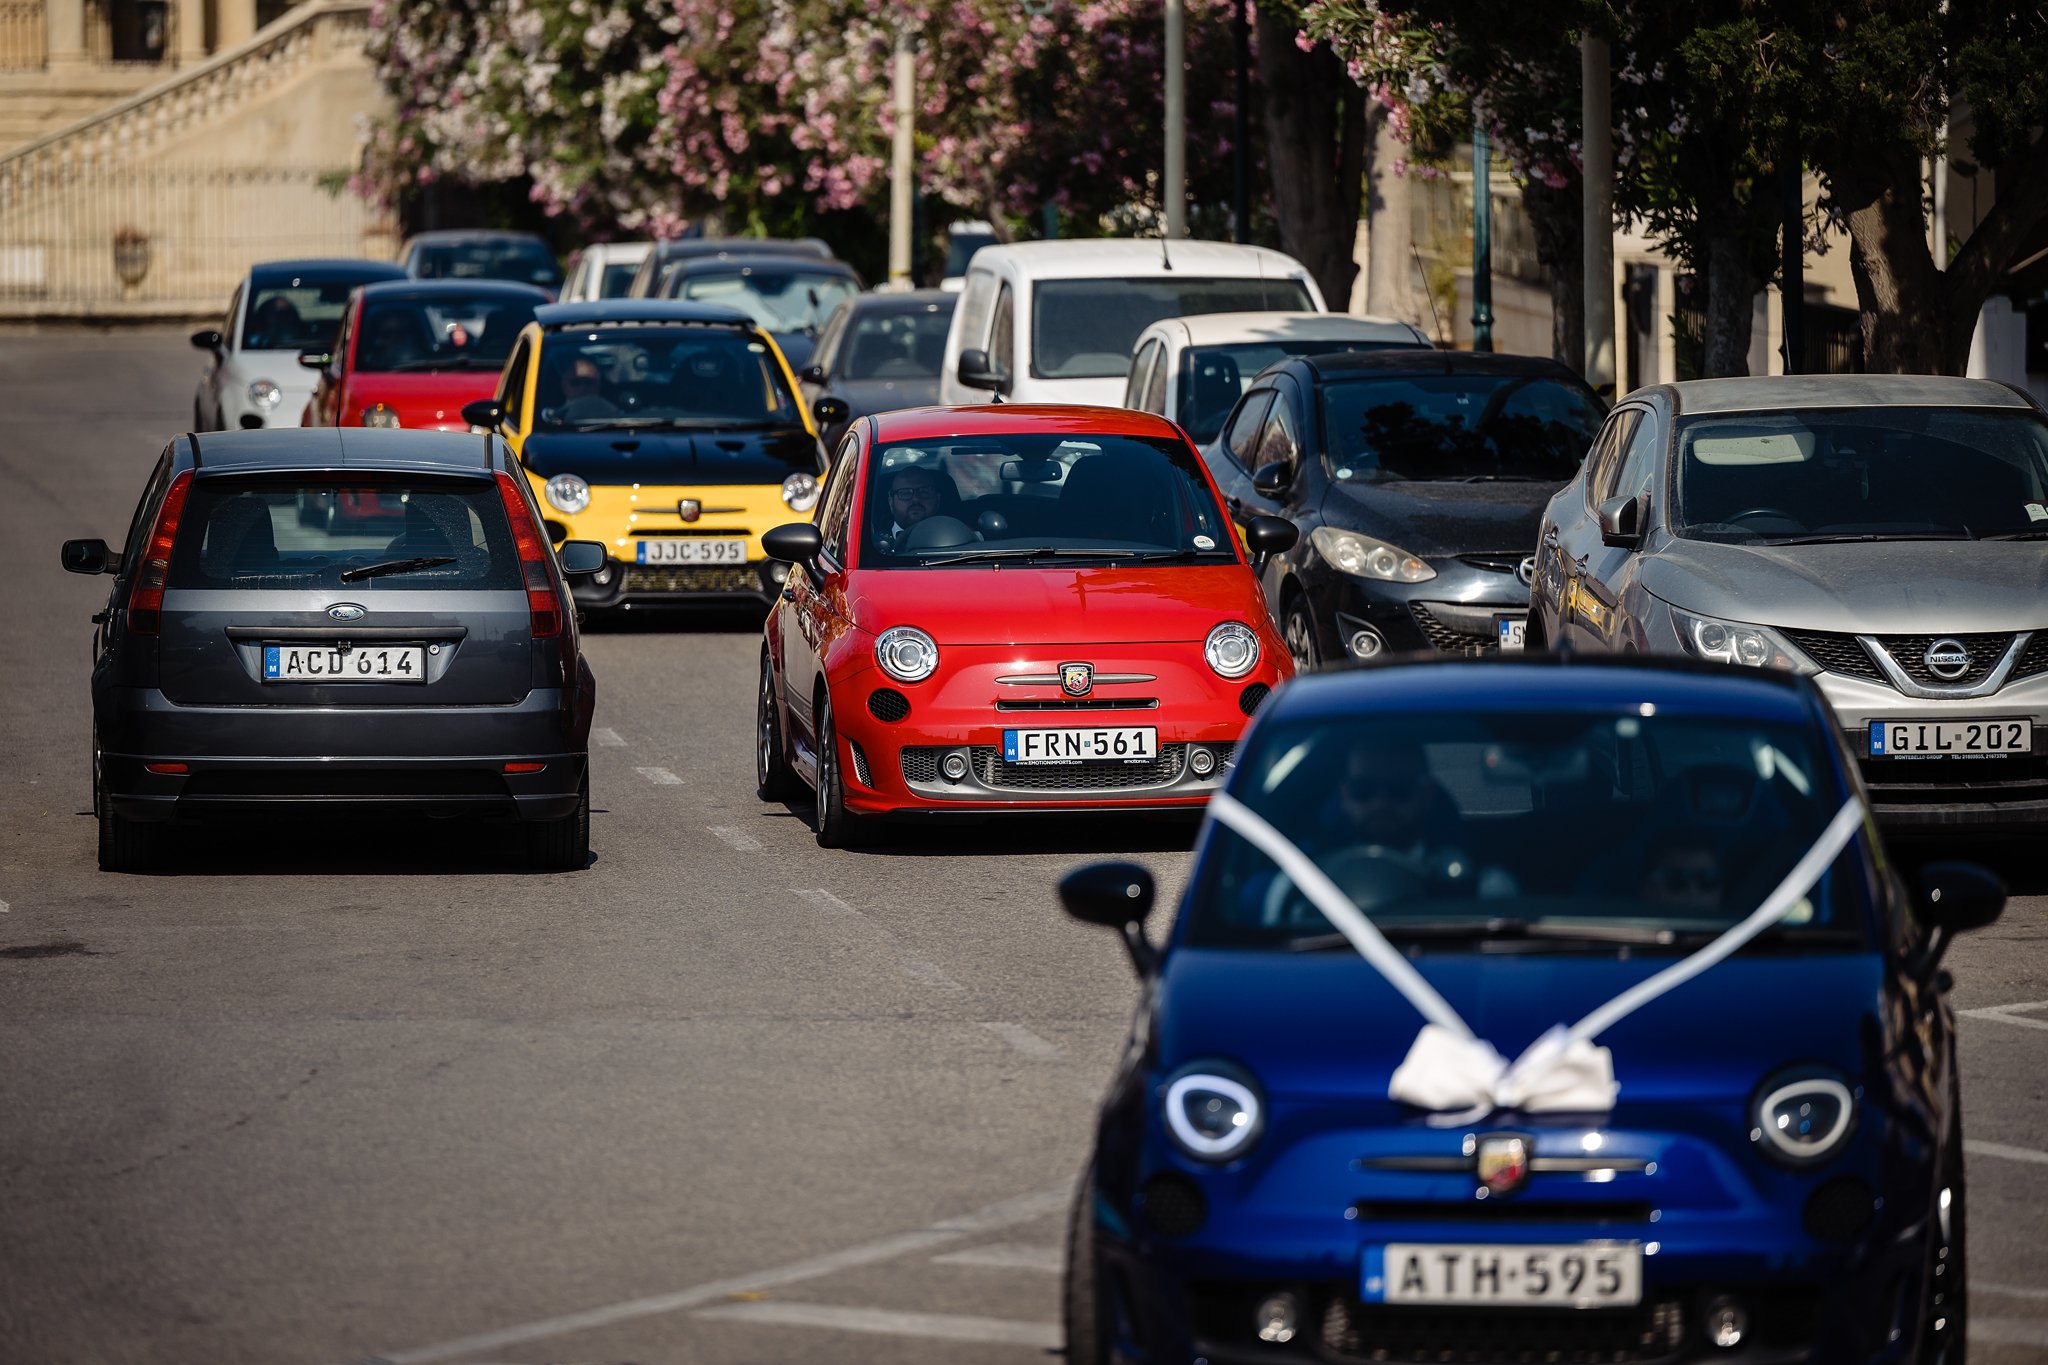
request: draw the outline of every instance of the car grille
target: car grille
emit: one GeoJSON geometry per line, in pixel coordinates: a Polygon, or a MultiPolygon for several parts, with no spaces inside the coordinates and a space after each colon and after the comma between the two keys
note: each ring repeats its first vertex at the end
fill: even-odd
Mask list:
{"type": "Polygon", "coordinates": [[[1882,681],[1883,673],[1854,635],[1828,632],[1787,632],[1795,645],[1828,672],[1882,681]]]}
{"type": "Polygon", "coordinates": [[[1519,1365],[1592,1365],[1596,1362],[1651,1362],[1674,1357],[1685,1341],[1684,1309],[1673,1296],[1624,1310],[1530,1310],[1454,1307],[1382,1307],[1339,1296],[1331,1298],[1323,1315],[1321,1336],[1326,1358],[1379,1362],[1479,1362],[1519,1365]]]}
{"type": "Polygon", "coordinates": [[[1240,694],[1239,703],[1241,711],[1248,716],[1255,714],[1270,693],[1270,687],[1263,683],[1253,683],[1245,688],[1240,694]]]}
{"type": "Polygon", "coordinates": [[[2034,631],[2028,644],[2021,653],[2009,677],[2012,681],[2048,672],[2048,629],[2034,631]]]}
{"type": "Polygon", "coordinates": [[[685,565],[650,566],[630,565],[625,568],[624,590],[627,594],[644,593],[759,593],[763,591],[760,577],[752,567],[685,565]]]}
{"type": "Polygon", "coordinates": [[[1908,676],[1921,687],[1933,689],[1960,689],[1974,686],[1984,681],[2008,652],[2014,638],[2011,632],[1961,635],[1902,635],[1877,637],[1881,646],[1908,676]],[[1942,679],[1926,666],[1923,655],[1936,640],[1956,640],[1970,654],[1970,665],[1961,676],[1942,679]]]}
{"type": "Polygon", "coordinates": [[[1112,710],[1144,710],[1157,709],[1159,703],[1156,698],[1127,697],[1104,697],[1100,698],[1001,700],[996,701],[995,709],[1000,712],[1026,712],[1112,710]]]}
{"type": "Polygon", "coordinates": [[[903,720],[910,714],[911,708],[908,698],[900,692],[890,688],[880,688],[871,693],[868,702],[868,709],[875,718],[886,723],[894,723],[903,720]]]}
{"type": "Polygon", "coordinates": [[[1126,764],[1083,764],[1061,765],[1014,764],[1003,761],[1000,747],[979,745],[970,752],[975,771],[984,785],[995,789],[1033,791],[1075,791],[1130,790],[1167,785],[1179,777],[1185,758],[1185,744],[1163,744],[1157,757],[1149,761],[1126,764]]]}
{"type": "Polygon", "coordinates": [[[2009,802],[2048,802],[2048,757],[2038,755],[1974,759],[1862,758],[1860,767],[1873,808],[1880,812],[1888,805],[1984,805],[2009,802]]]}
{"type": "Polygon", "coordinates": [[[940,780],[939,762],[943,750],[935,747],[906,747],[901,752],[901,766],[906,783],[925,784],[935,783],[940,780]]]}
{"type": "Polygon", "coordinates": [[[1432,612],[1424,604],[1411,602],[1409,608],[1421,630],[1432,646],[1441,652],[1464,655],[1479,655],[1499,652],[1499,643],[1489,621],[1484,629],[1475,631],[1463,630],[1432,612]]]}

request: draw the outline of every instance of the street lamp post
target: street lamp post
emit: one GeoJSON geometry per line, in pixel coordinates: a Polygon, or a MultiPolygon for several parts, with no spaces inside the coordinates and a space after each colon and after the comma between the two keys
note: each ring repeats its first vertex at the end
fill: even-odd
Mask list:
{"type": "Polygon", "coordinates": [[[913,158],[913,125],[915,113],[915,37],[908,23],[898,28],[894,50],[892,103],[894,120],[892,157],[889,262],[889,277],[892,282],[909,283],[912,274],[913,158]]]}
{"type": "Polygon", "coordinates": [[[1490,140],[1483,124],[1475,121],[1473,140],[1473,272],[1472,283],[1473,305],[1473,349],[1478,352],[1493,352],[1493,324],[1491,262],[1490,140]]]}
{"type": "Polygon", "coordinates": [[[1247,0],[1236,0],[1234,23],[1236,74],[1233,144],[1234,154],[1233,218],[1233,240],[1243,245],[1250,242],[1249,168],[1250,30],[1247,0]]]}
{"type": "Polygon", "coordinates": [[[1165,212],[1165,236],[1170,238],[1186,237],[1185,110],[1185,0],[1165,0],[1164,47],[1164,104],[1165,141],[1162,182],[1165,212]]]}

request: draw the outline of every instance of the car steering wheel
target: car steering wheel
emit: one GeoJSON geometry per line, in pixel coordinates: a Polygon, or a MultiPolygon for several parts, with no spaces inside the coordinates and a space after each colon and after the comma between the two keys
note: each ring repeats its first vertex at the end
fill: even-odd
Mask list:
{"type": "MultiPolygon", "coordinates": [[[[1318,865],[1359,910],[1369,915],[1377,908],[1415,898],[1428,888],[1426,874],[1400,861],[1395,851],[1376,844],[1349,849],[1318,865]]],[[[1321,912],[1300,888],[1283,875],[1278,877],[1267,890],[1261,910],[1261,923],[1270,926],[1306,926],[1323,919],[1321,912]]]]}
{"type": "Polygon", "coordinates": [[[1727,524],[1739,523],[1753,518],[1764,519],[1773,518],[1798,525],[1805,525],[1799,519],[1783,509],[1760,505],[1720,519],[1727,524]]]}

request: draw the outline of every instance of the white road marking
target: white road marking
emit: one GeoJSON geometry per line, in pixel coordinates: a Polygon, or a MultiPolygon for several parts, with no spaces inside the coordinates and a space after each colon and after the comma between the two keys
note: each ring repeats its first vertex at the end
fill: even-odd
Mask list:
{"type": "Polygon", "coordinates": [[[682,779],[666,767],[636,767],[635,771],[644,778],[655,785],[682,785],[682,779]]]}
{"type": "Polygon", "coordinates": [[[1057,1325],[970,1316],[909,1312],[818,1304],[765,1301],[735,1303],[698,1311],[693,1316],[699,1319],[811,1328],[980,1344],[1013,1345],[1050,1351],[1061,1346],[1062,1332],[1057,1325]]]}
{"type": "Polygon", "coordinates": [[[792,889],[793,894],[816,910],[834,917],[853,920],[880,944],[901,972],[936,989],[952,992],[964,991],[964,987],[937,966],[910,953],[890,930],[870,918],[828,890],[818,888],[792,889]]]}
{"type": "Polygon", "coordinates": [[[2048,1165],[2048,1152],[2027,1148],[1973,1139],[1965,1139],[1964,1148],[1967,1154],[2034,1164],[2048,1165]]]}
{"type": "Polygon", "coordinates": [[[2024,1286],[2017,1286],[1975,1281],[1969,1287],[1972,1293],[1986,1293],[2002,1297],[2048,1300],[2048,1287],[2024,1286]]]}
{"type": "Polygon", "coordinates": [[[11,907],[8,902],[0,899],[0,914],[8,913],[11,907]]]}
{"type": "Polygon", "coordinates": [[[773,1268],[671,1292],[549,1318],[375,1358],[379,1365],[424,1365],[480,1352],[690,1309],[737,1294],[754,1293],[916,1253],[1037,1219],[1065,1208],[1072,1190],[1062,1186],[1026,1194],[923,1228],[773,1268]]]}
{"type": "Polygon", "coordinates": [[[1969,1335],[1975,1340],[2044,1348],[2048,1348],[2048,1320],[2018,1318],[1982,1317],[1972,1314],[1969,1323],[1969,1335]]]}
{"type": "Polygon", "coordinates": [[[2025,1027],[2048,1030],[2048,1019],[2025,1018],[2018,1012],[2044,1009],[2048,1009],[2048,999],[1967,1010],[1958,1012],[1960,1017],[1985,1019],[2025,1027]]]}
{"type": "Polygon", "coordinates": [[[759,851],[765,846],[753,837],[737,827],[725,826],[709,827],[709,832],[728,845],[739,851],[759,851]]]}
{"type": "Polygon", "coordinates": [[[1020,1024],[998,1021],[985,1023],[981,1026],[1001,1038],[1017,1051],[1035,1060],[1058,1060],[1061,1055],[1057,1046],[1020,1024]]]}
{"type": "Polygon", "coordinates": [[[1061,1273],[1064,1266],[1064,1255],[1060,1247],[1013,1243],[989,1243],[931,1257],[933,1264],[1012,1270],[1024,1270],[1056,1274],[1061,1273]]]}
{"type": "Polygon", "coordinates": [[[591,741],[601,747],[626,747],[626,740],[615,730],[608,727],[597,727],[592,730],[590,734],[591,741]]]}

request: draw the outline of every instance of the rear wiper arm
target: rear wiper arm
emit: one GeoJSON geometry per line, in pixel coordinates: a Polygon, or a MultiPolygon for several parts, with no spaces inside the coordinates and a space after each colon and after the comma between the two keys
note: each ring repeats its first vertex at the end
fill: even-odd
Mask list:
{"type": "Polygon", "coordinates": [[[340,576],[341,581],[350,582],[382,576],[423,570],[443,566],[457,562],[456,556],[422,556],[407,559],[387,561],[353,568],[343,571],[340,576]]]}

